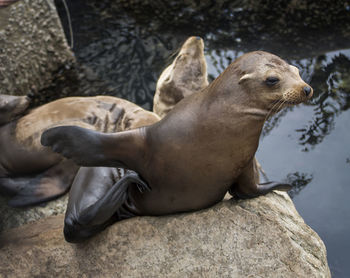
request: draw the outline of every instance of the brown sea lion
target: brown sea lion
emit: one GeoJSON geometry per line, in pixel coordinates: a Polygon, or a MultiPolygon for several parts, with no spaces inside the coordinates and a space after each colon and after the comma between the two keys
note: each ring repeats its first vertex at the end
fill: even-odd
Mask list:
{"type": "Polygon", "coordinates": [[[153,113],[144,110],[131,102],[110,96],[84,97],[72,97],[60,99],[32,110],[26,115],[16,120],[10,121],[26,108],[27,102],[26,97],[15,97],[0,95],[0,118],[10,122],[0,127],[0,192],[14,196],[8,204],[15,207],[33,205],[55,198],[65,193],[69,188],[79,167],[74,162],[65,159],[61,156],[44,147],[40,143],[40,138],[43,131],[50,127],[64,125],[74,125],[102,132],[115,132],[134,128],[158,121],[159,117],[153,113]]]}
{"type": "MultiPolygon", "coordinates": [[[[154,99],[153,111],[162,118],[180,101],[184,98],[201,91],[209,85],[207,70],[207,66],[204,54],[204,41],[199,37],[195,37],[193,36],[186,40],[178,55],[171,65],[168,66],[161,74],[157,83],[154,99]]],[[[259,172],[263,172],[265,178],[267,177],[258,161],[254,158],[255,179],[258,184],[260,177],[259,172]]]]}
{"type": "MultiPolygon", "coordinates": [[[[288,64],[277,56],[263,51],[257,51],[243,55],[231,64],[222,74],[200,93],[194,94],[180,101],[161,121],[149,126],[123,132],[108,134],[73,126],[63,126],[50,129],[44,132],[40,143],[73,160],[79,165],[92,166],[124,167],[136,171],[149,186],[151,191],[143,193],[130,181],[127,193],[127,202],[122,204],[131,215],[162,215],[172,213],[190,211],[206,208],[222,200],[227,191],[239,197],[250,198],[265,194],[275,189],[291,188],[283,183],[273,182],[261,184],[256,182],[254,156],[258,146],[260,134],[266,118],[286,106],[295,104],[311,99],[313,92],[312,88],[301,79],[297,68],[288,64]]],[[[107,201],[94,212],[89,211],[70,226],[79,225],[93,221],[90,215],[99,215],[99,209],[103,211],[104,206],[113,207],[114,200],[119,204],[120,195],[109,196],[107,201]]]]}
{"type": "Polygon", "coordinates": [[[203,89],[208,86],[207,71],[207,67],[204,55],[204,45],[203,40],[199,37],[189,37],[183,45],[179,53],[171,65],[168,66],[161,74],[157,83],[155,96],[154,97],[154,102],[153,111],[162,118],[182,99],[202,90],[203,89]]]}
{"type": "MultiPolygon", "coordinates": [[[[136,175],[136,173],[124,168],[102,167],[81,167],[76,175],[69,194],[69,199],[65,219],[64,235],[67,241],[74,242],[78,242],[93,235],[107,226],[119,220],[134,216],[128,208],[131,204],[128,201],[127,194],[127,189],[130,183],[136,183],[141,191],[150,189],[136,175]]],[[[154,110],[158,112],[161,116],[165,116],[173,107],[173,106],[183,98],[199,90],[197,88],[203,88],[208,84],[207,77],[206,64],[204,53],[203,40],[198,37],[190,37],[182,46],[180,51],[172,64],[164,70],[157,83],[157,87],[154,102],[154,110]]],[[[155,122],[148,122],[149,125],[155,122]]]]}

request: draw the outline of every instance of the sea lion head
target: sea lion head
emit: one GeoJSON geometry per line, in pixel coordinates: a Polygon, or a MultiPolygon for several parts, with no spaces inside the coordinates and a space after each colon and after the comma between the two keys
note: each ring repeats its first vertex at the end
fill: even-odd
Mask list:
{"type": "Polygon", "coordinates": [[[208,86],[207,73],[207,67],[204,52],[204,41],[199,37],[192,36],[186,40],[172,64],[167,67],[162,73],[157,83],[153,109],[160,117],[164,117],[179,101],[188,96],[203,89],[208,86]]]}
{"type": "Polygon", "coordinates": [[[27,96],[20,96],[4,95],[0,95],[0,125],[6,124],[7,123],[19,117],[27,108],[29,106],[30,100],[27,96]]]}
{"type": "Polygon", "coordinates": [[[277,112],[285,106],[297,104],[309,100],[313,94],[313,89],[301,79],[298,68],[289,64],[277,56],[267,52],[259,51],[255,51],[244,55],[239,58],[233,63],[238,75],[238,85],[248,94],[250,99],[256,103],[259,103],[260,109],[273,110],[273,112],[277,112]]]}

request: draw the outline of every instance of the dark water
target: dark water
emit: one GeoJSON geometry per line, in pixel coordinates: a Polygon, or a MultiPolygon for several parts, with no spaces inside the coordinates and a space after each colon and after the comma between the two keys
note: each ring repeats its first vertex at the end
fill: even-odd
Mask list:
{"type": "MultiPolygon", "coordinates": [[[[286,16],[277,20],[276,9],[262,14],[235,6],[224,5],[219,7],[197,3],[197,8],[177,6],[175,0],[152,7],[139,5],[139,9],[129,9],[126,1],[119,1],[123,4],[112,4],[108,1],[93,2],[88,5],[83,1],[69,1],[69,5],[72,21],[74,40],[74,52],[82,68],[73,69],[73,75],[83,76],[87,83],[71,80],[73,85],[67,88],[57,79],[55,87],[48,89],[66,94],[84,94],[88,95],[109,94],[125,98],[137,103],[147,109],[151,109],[154,90],[159,74],[171,60],[171,56],[188,36],[201,35],[206,43],[206,56],[210,78],[215,78],[232,61],[244,52],[261,49],[275,53],[299,68],[302,76],[314,89],[314,97],[312,101],[283,111],[272,119],[266,125],[257,155],[270,180],[287,180],[295,185],[295,190],[291,194],[296,207],[304,219],[320,236],[326,244],[329,263],[333,277],[350,277],[350,268],[348,251],[350,247],[349,235],[350,231],[350,147],[350,8],[346,1],[335,1],[333,10],[328,12],[340,20],[329,20],[321,14],[318,18],[312,18],[318,12],[317,7],[310,13],[295,13],[290,17],[286,16]]],[[[67,17],[60,0],[56,0],[68,38],[67,17]]],[[[320,1],[321,11],[328,8],[327,1],[320,1]]]]}

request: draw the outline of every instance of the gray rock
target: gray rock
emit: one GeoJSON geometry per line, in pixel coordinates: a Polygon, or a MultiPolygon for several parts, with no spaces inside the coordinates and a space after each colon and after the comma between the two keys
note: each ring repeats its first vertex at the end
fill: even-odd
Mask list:
{"type": "Polygon", "coordinates": [[[66,42],[60,21],[53,0],[21,0],[5,8],[0,9],[0,94],[24,95],[30,92],[35,92],[50,85],[54,72],[64,65],[74,60],[73,55],[66,42]]]}
{"type": "Polygon", "coordinates": [[[27,208],[13,208],[8,206],[7,203],[9,198],[0,195],[0,233],[7,230],[29,223],[33,222],[46,217],[65,213],[67,205],[68,199],[68,194],[65,195],[56,200],[45,203],[41,205],[27,208]]]}
{"type": "Polygon", "coordinates": [[[48,218],[5,232],[0,239],[0,274],[16,277],[52,276],[69,277],[294,277],[331,277],[327,263],[325,246],[316,233],[304,223],[287,194],[283,193],[272,193],[268,195],[249,200],[239,201],[226,200],[211,208],[197,212],[158,217],[137,217],[117,223],[83,244],[73,245],[65,242],[62,235],[63,215],[48,218]]]}

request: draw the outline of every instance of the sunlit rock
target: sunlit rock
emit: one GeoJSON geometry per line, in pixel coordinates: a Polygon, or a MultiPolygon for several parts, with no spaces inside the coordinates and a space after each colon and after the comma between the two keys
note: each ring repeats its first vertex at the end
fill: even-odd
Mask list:
{"type": "Polygon", "coordinates": [[[62,230],[63,224],[63,216],[52,217],[8,231],[0,237],[0,273],[16,277],[27,276],[49,276],[78,277],[92,276],[97,277],[301,277],[330,277],[326,256],[326,249],[321,239],[310,227],[306,225],[295,209],[293,203],[285,193],[272,193],[267,196],[241,201],[226,200],[211,208],[197,212],[158,217],[139,217],[116,223],[97,236],[82,244],[74,245],[64,241],[62,230]]]}

